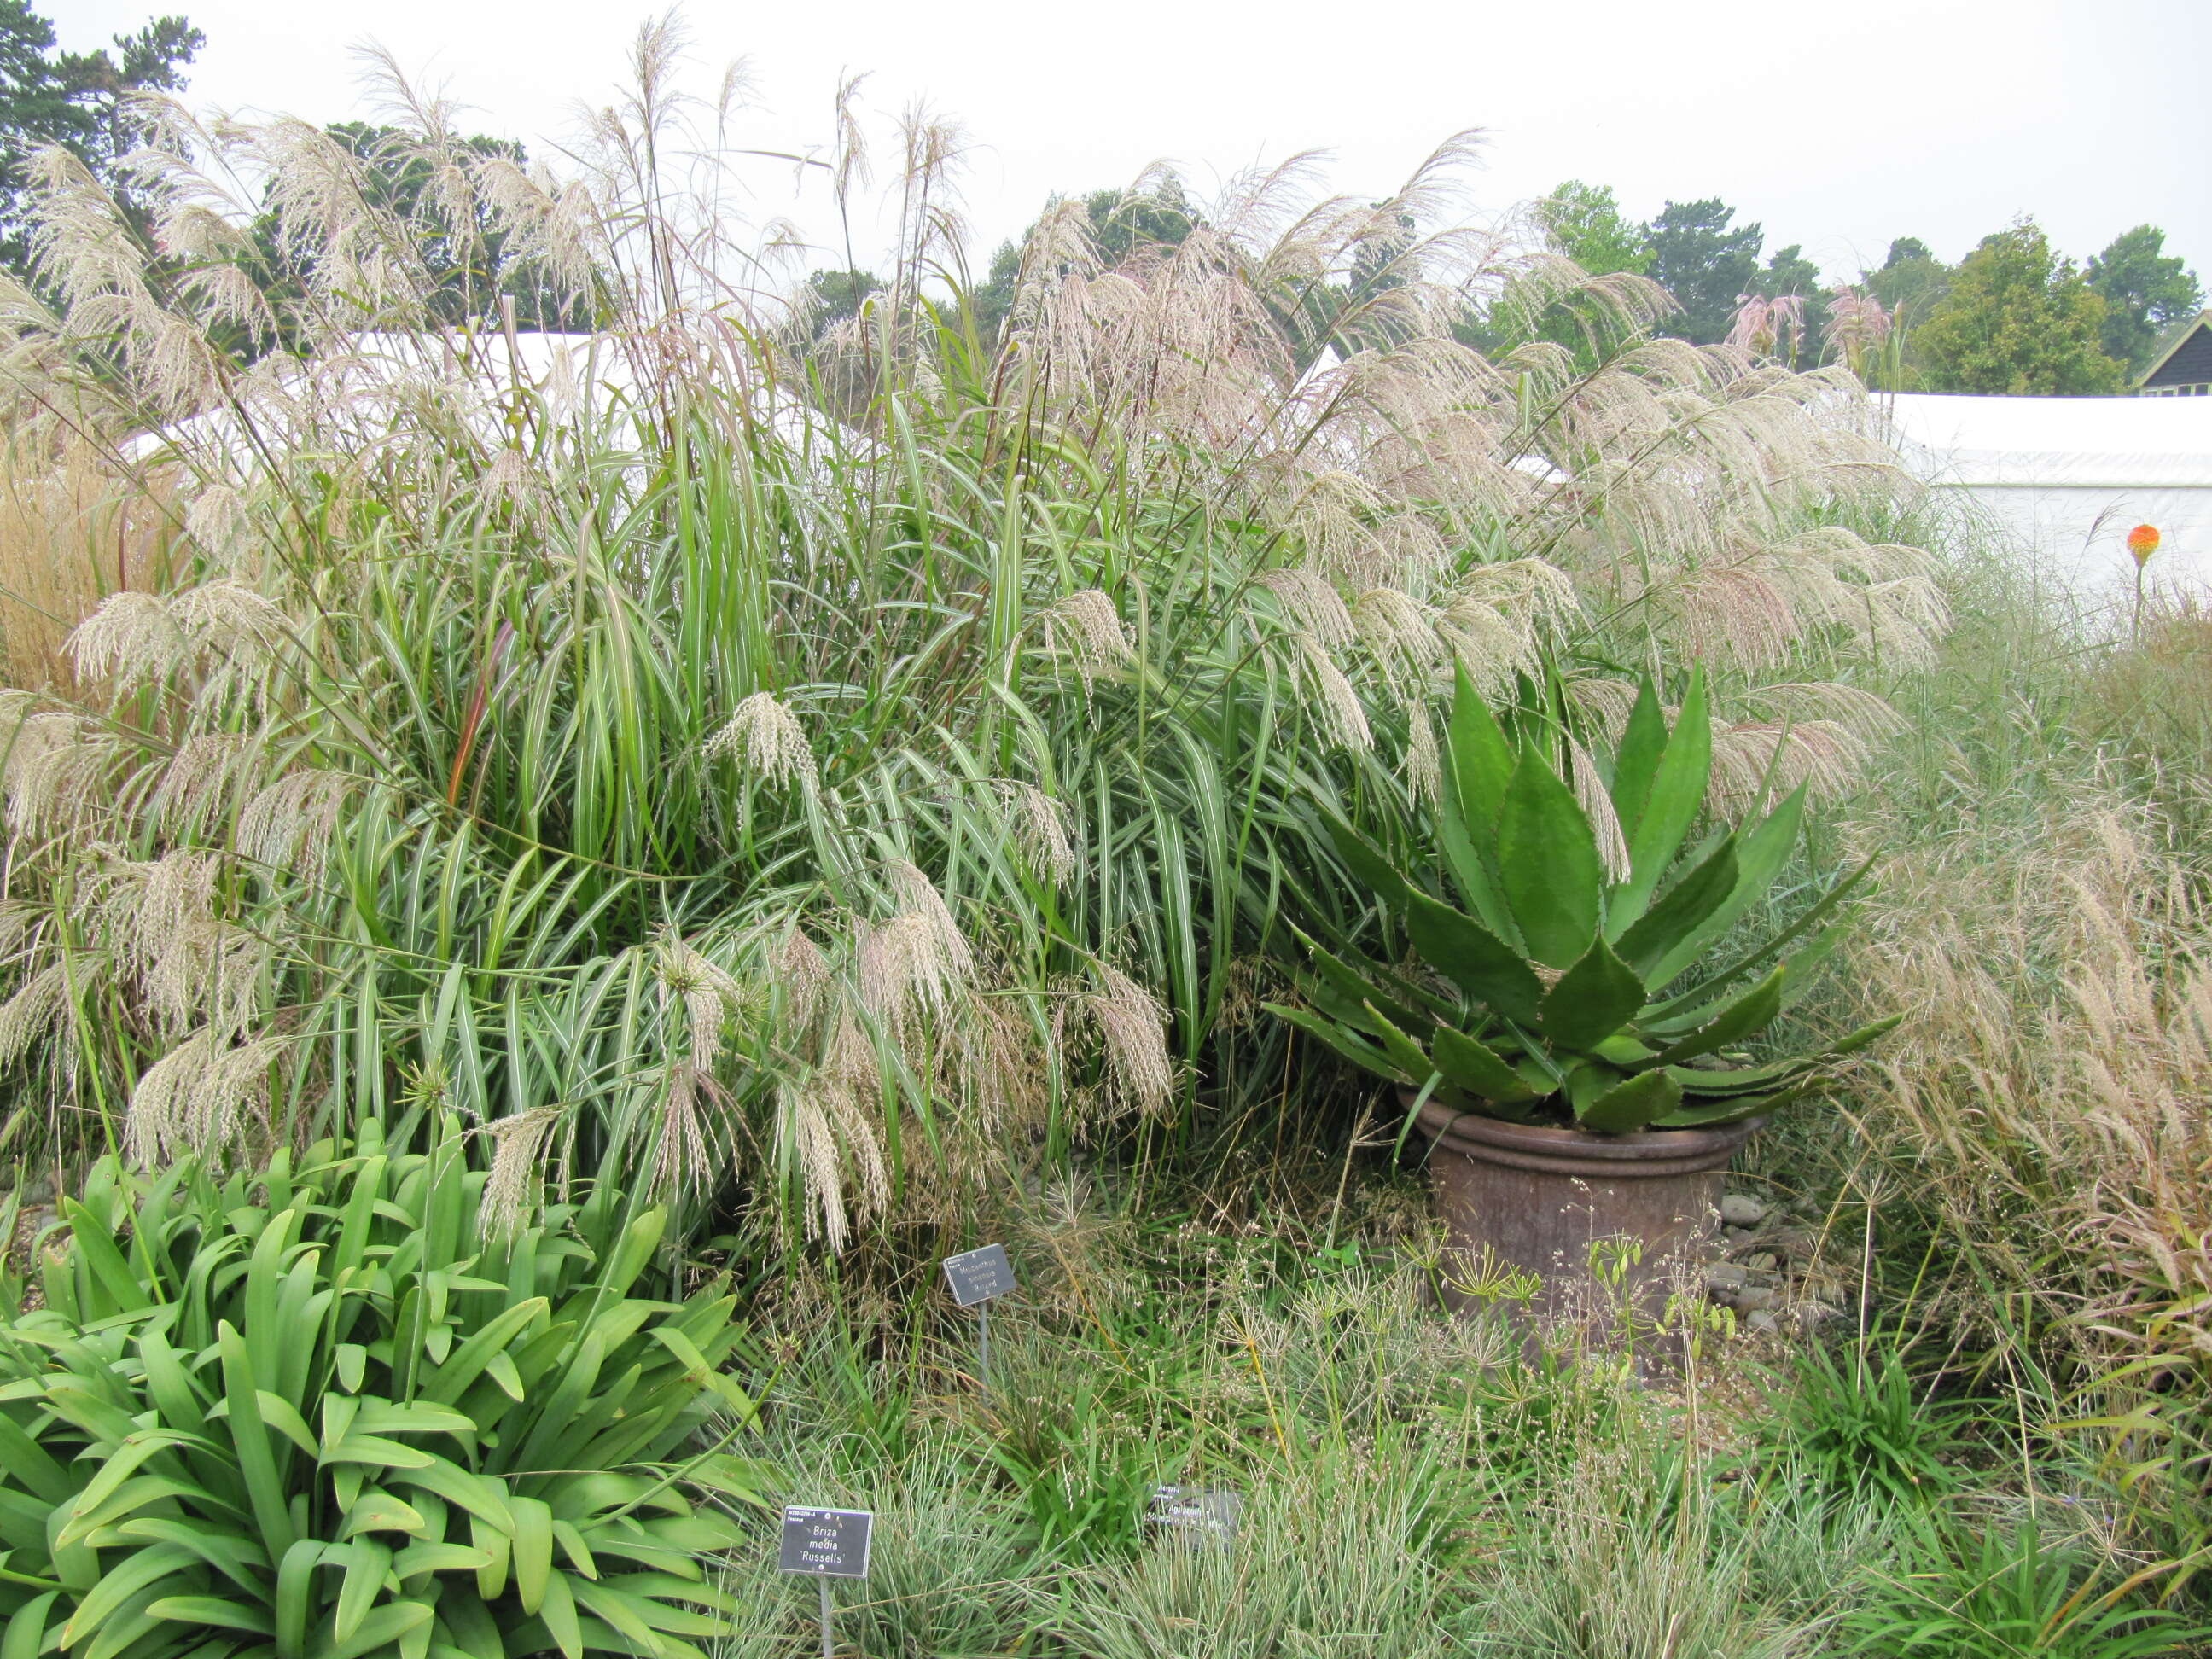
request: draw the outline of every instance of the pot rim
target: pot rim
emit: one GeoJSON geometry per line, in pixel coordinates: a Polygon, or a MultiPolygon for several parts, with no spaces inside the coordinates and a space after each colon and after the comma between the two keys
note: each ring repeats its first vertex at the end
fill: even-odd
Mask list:
{"type": "MultiPolygon", "coordinates": [[[[1762,1117],[1712,1127],[1646,1130],[1622,1135],[1605,1135],[1552,1125],[1517,1123],[1448,1108],[1433,1100],[1423,1104],[1415,1123],[1437,1150],[1494,1164],[1562,1175],[1620,1179],[1654,1178],[1722,1169],[1765,1121],[1762,1117]]],[[[1413,1091],[1401,1089],[1401,1097],[1410,1104],[1413,1091]]]]}

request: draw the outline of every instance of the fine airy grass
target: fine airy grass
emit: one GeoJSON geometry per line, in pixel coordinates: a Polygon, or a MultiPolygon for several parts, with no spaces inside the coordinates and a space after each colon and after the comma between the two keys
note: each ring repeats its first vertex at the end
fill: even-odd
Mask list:
{"type": "MultiPolygon", "coordinates": [[[[1115,1659],[1261,1659],[1338,1653],[1690,1659],[1820,1654],[2124,1656],[2189,1650],[2183,1619],[2116,1590],[2135,1565],[2111,1524],[2118,1505],[2084,1445],[2044,1438],[2033,1463],[2018,1457],[2019,1402],[1931,1401],[1882,1331],[1807,1367],[1796,1351],[1714,1334],[1673,1388],[1638,1387],[1619,1355],[1529,1358],[1498,1317],[1455,1322],[1434,1310],[1424,1239],[1350,1249],[1292,1247],[1294,1218],[1273,1238],[1118,1217],[1094,1200],[1006,1218],[1023,1288],[994,1305],[992,1385],[975,1376],[973,1319],[925,1289],[897,1306],[816,1285],[790,1291],[755,1361],[774,1372],[763,1453],[790,1502],[871,1508],[879,1518],[871,1577],[836,1589],[840,1651],[877,1656],[1050,1654],[1115,1659]],[[1155,1484],[1235,1489],[1243,1510],[1235,1540],[1197,1545],[1145,1519],[1155,1484]]],[[[752,1659],[813,1651],[816,1589],[774,1572],[773,1527],[764,1520],[728,1570],[750,1635],[726,1650],[752,1659]]]]}

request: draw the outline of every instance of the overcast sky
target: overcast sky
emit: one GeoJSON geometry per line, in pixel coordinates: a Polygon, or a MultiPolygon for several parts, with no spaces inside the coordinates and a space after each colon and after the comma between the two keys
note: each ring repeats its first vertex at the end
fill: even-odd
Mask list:
{"type": "MultiPolygon", "coordinates": [[[[1796,241],[1833,276],[1877,263],[1893,236],[1918,235],[1950,259],[2020,214],[2033,215],[2078,259],[2138,222],[2156,222],[2204,276],[2212,272],[2212,0],[1548,0],[1544,3],[1162,0],[1080,5],[989,0],[750,6],[700,2],[684,11],[702,91],[732,57],[750,59],[756,92],[738,141],[769,149],[820,144],[841,71],[868,70],[867,104],[884,120],[917,97],[962,122],[975,146],[964,194],[981,250],[1020,230],[1048,195],[1124,182],[1156,158],[1176,161],[1202,188],[1252,162],[1313,147],[1332,151],[1336,186],[1379,196],[1445,135],[1472,125],[1492,135],[1481,197],[1500,209],[1573,178],[1613,185],[1631,215],[1716,194],[1766,227],[1768,248],[1796,241]]],[[[568,131],[577,101],[607,102],[646,8],[586,0],[37,0],[71,48],[140,27],[155,6],[180,5],[209,37],[188,94],[195,103],[332,121],[366,114],[352,48],[371,40],[471,109],[477,129],[536,142],[568,131]]],[[[789,171],[762,162],[762,214],[789,211],[789,171]]],[[[803,228],[829,234],[820,201],[800,204],[803,228]]]]}

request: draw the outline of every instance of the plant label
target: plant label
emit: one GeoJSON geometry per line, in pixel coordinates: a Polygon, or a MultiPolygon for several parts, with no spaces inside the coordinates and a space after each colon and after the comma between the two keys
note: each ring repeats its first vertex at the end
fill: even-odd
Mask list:
{"type": "Polygon", "coordinates": [[[865,1578],[867,1574],[873,1517],[871,1511],[790,1505],[784,1508],[778,1568],[780,1571],[824,1577],[865,1578]]]}
{"type": "Polygon", "coordinates": [[[1241,1519],[1242,1497],[1237,1491],[1162,1484],[1154,1489],[1148,1519],[1153,1523],[1178,1532],[1193,1547],[1206,1542],[1224,1544],[1237,1537],[1241,1519]]]}
{"type": "Polygon", "coordinates": [[[1013,1272],[1003,1245],[994,1243],[945,1258],[943,1266],[946,1279],[957,1303],[963,1308],[975,1306],[1013,1291],[1017,1286],[1013,1272]]]}

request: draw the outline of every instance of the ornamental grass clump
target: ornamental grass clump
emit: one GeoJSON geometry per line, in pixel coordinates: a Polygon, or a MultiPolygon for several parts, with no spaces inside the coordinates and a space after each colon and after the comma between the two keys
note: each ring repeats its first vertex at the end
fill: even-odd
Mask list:
{"type": "Polygon", "coordinates": [[[1609,1133],[1724,1126],[1768,1114],[1821,1088],[1832,1065],[1893,1028],[1896,1016],[1875,1021],[1832,1045],[1753,1065],[1741,1049],[1778,1019],[1839,936],[1827,923],[1858,878],[1839,879],[1786,927],[1750,940],[1731,939],[1730,930],[1765,899],[1797,848],[1807,792],[1802,783],[1764,816],[1690,840],[1705,813],[1714,780],[1705,681],[1695,672],[1671,728],[1651,681],[1644,682],[1614,751],[1601,763],[1535,711],[1518,710],[1509,734],[1463,676],[1453,711],[1432,840],[1395,860],[1338,818],[1328,825],[1341,855],[1402,927],[1414,960],[1404,966],[1342,957],[1316,944],[1302,988],[1310,1006],[1275,1010],[1354,1064],[1453,1109],[1609,1133]],[[1441,896],[1447,878],[1460,903],[1441,896]]]}
{"type": "Polygon", "coordinates": [[[740,1539],[732,1506],[757,1502],[753,1469],[723,1449],[753,1422],[753,1404],[722,1369],[740,1336],[718,1286],[675,1302],[638,1292],[667,1218],[624,1204],[611,1186],[522,1222],[501,1222],[449,1121],[419,1154],[388,1148],[373,1124],[357,1142],[279,1152],[263,1175],[225,1175],[192,1158],[149,1178],[103,1161],[41,1250],[36,1301],[12,1284],[0,1334],[0,1607],[6,1653],[176,1659],[474,1659],[497,1653],[612,1653],[698,1659],[732,1629],[705,1565],[740,1539]]]}
{"type": "MultiPolygon", "coordinates": [[[[1887,714],[1871,680],[1925,652],[1943,621],[1926,557],[1881,532],[1907,485],[1849,381],[1648,336],[1662,294],[1468,231],[1461,139],[1381,203],[1316,194],[1308,159],[1235,179],[1182,240],[1107,260],[1081,215],[1054,209],[1031,238],[1003,319],[924,279],[950,269],[951,136],[920,118],[906,127],[898,268],[851,328],[805,335],[770,289],[789,239],[724,210],[737,155],[677,85],[680,42],[664,25],[641,39],[636,97],[596,117],[566,175],[471,148],[445,105],[387,85],[394,125],[359,148],[296,122],[207,124],[156,100],[131,216],[66,154],[41,156],[28,195],[41,282],[0,294],[9,341],[0,377],[27,467],[82,436],[116,496],[164,507],[166,568],[77,618],[64,673],[0,707],[0,778],[12,848],[0,910],[0,1057],[17,1083],[6,1144],[66,1158],[110,1141],[145,1157],[252,1156],[434,1104],[572,1162],[631,1174],[689,1227],[712,1209],[772,1212],[783,1238],[840,1249],[866,1228],[950,1219],[981,1181],[1122,1126],[1182,1146],[1204,1112],[1263,1122],[1296,1070],[1280,1024],[1241,1018],[1291,908],[1357,929],[1362,902],[1313,828],[1316,796],[1389,841],[1438,787],[1437,724],[1458,671],[1491,696],[1557,667],[1579,708],[1626,713],[1630,664],[1711,661],[1717,770],[1838,788],[1887,714]],[[1592,342],[1580,356],[1537,337],[1565,308],[1592,342]]],[[[866,172],[848,96],[828,168],[841,204],[866,172]]]]}

